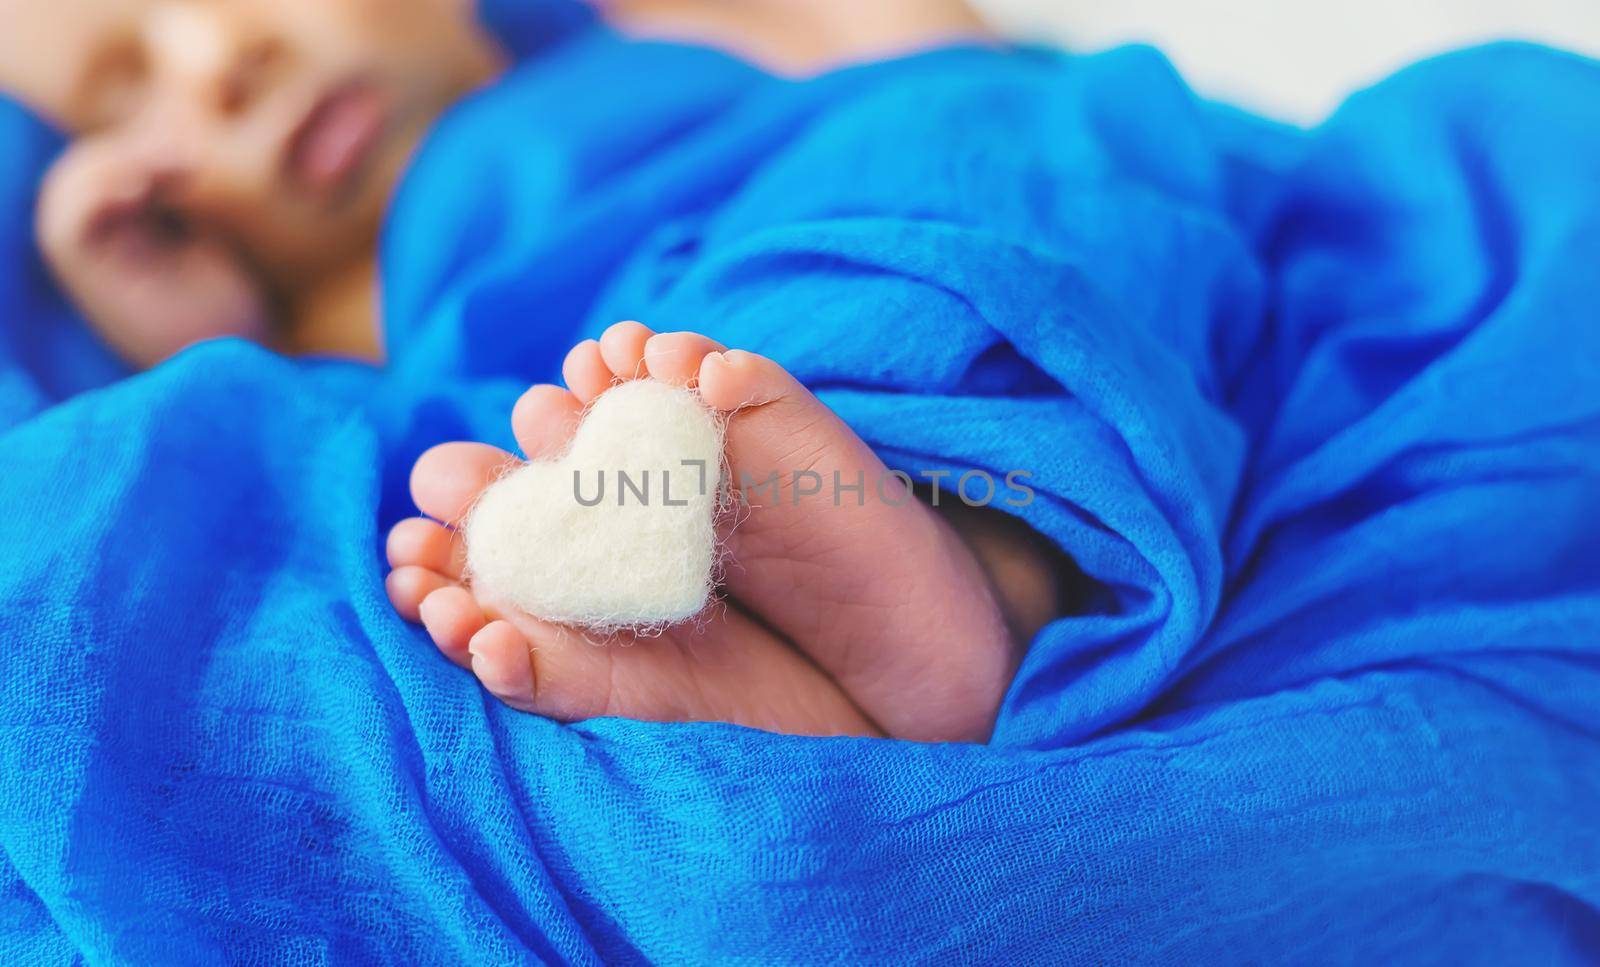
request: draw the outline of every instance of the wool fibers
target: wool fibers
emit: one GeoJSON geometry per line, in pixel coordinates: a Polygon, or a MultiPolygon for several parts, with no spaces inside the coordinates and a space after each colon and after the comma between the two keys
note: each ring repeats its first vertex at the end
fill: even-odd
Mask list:
{"type": "Polygon", "coordinates": [[[482,493],[469,515],[465,528],[468,576],[479,598],[550,621],[602,631],[655,628],[688,619],[703,609],[713,593],[718,553],[715,526],[722,488],[722,421],[690,390],[648,379],[625,382],[604,392],[588,410],[567,450],[555,459],[531,461],[505,474],[482,493]]]}

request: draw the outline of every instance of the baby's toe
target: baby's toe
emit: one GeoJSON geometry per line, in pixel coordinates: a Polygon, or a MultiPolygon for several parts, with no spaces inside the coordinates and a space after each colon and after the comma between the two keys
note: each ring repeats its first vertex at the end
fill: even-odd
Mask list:
{"type": "Polygon", "coordinates": [[[463,667],[470,667],[469,642],[485,624],[485,618],[473,595],[466,589],[458,585],[447,585],[431,592],[420,604],[418,610],[421,622],[440,651],[453,662],[463,667]]]}
{"type": "Polygon", "coordinates": [[[391,568],[419,566],[438,573],[453,580],[460,580],[464,561],[464,550],[454,531],[431,519],[420,517],[401,520],[390,530],[386,544],[386,557],[391,568]]]}
{"type": "Polygon", "coordinates": [[[676,385],[691,385],[695,383],[703,359],[710,353],[723,351],[724,347],[709,338],[695,332],[674,332],[655,335],[647,343],[644,350],[644,360],[650,374],[655,379],[676,385]]]}
{"type": "Polygon", "coordinates": [[[515,406],[511,419],[514,436],[526,457],[533,460],[557,454],[567,446],[582,419],[584,404],[575,394],[566,389],[541,383],[532,387],[524,393],[515,406]]]}
{"type": "Polygon", "coordinates": [[[791,397],[811,398],[809,392],[778,363],[756,354],[740,350],[710,352],[701,361],[698,376],[699,393],[706,404],[718,410],[729,411],[772,403],[791,397]]]}
{"type": "Polygon", "coordinates": [[[644,363],[646,342],[655,334],[651,329],[636,321],[623,321],[610,326],[602,335],[599,341],[601,356],[614,378],[618,380],[638,379],[647,375],[644,363]]]}
{"type": "Polygon", "coordinates": [[[392,570],[385,580],[385,588],[391,604],[402,618],[413,623],[420,623],[420,605],[434,591],[456,584],[452,579],[423,567],[413,566],[403,566],[392,570]]]}
{"type": "Polygon", "coordinates": [[[565,357],[562,368],[563,380],[570,391],[584,404],[590,403],[612,384],[613,375],[604,360],[598,340],[589,339],[579,343],[565,357]]]}
{"type": "Polygon", "coordinates": [[[488,623],[472,635],[468,644],[469,665],[485,688],[506,704],[524,711],[537,711],[534,673],[529,643],[522,633],[508,621],[499,620],[488,623]]]}

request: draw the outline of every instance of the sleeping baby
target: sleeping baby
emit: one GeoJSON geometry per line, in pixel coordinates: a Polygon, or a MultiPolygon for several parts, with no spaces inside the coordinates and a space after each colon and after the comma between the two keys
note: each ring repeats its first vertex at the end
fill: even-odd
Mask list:
{"type": "MultiPolygon", "coordinates": [[[[624,621],[600,633],[534,613],[506,589],[474,579],[465,526],[482,496],[523,460],[478,442],[446,443],[422,455],[410,475],[419,516],[396,524],[388,536],[388,596],[399,614],[422,625],[441,652],[511,706],[567,721],[607,715],[659,720],[720,720],[791,733],[883,735],[926,741],[984,741],[1028,639],[1060,610],[1056,552],[1014,517],[925,489],[918,495],[843,422],[776,362],[690,332],[660,332],[626,321],[573,348],[563,363],[564,386],[532,386],[509,414],[514,435],[529,462],[565,454],[592,404],[610,389],[639,381],[692,392],[720,433],[728,481],[766,481],[713,521],[721,578],[718,600],[689,619],[645,632],[624,621]]],[[[133,365],[151,366],[200,339],[239,335],[287,352],[376,357],[379,345],[375,253],[379,221],[410,155],[444,108],[496,74],[502,59],[463,0],[34,0],[11,4],[0,83],[73,136],[42,184],[36,224],[41,249],[62,286],[104,340],[133,365]]],[[[960,0],[882,0],[867,18],[853,2],[729,4],[688,0],[627,0],[603,6],[604,18],[624,33],[718,46],[777,72],[804,74],[953,40],[982,38],[983,27],[960,0]]]]}

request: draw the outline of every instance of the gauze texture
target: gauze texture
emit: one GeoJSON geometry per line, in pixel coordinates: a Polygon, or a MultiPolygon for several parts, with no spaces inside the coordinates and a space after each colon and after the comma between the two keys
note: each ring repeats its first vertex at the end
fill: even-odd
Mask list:
{"type": "Polygon", "coordinates": [[[712,593],[717,552],[714,526],[721,475],[721,424],[692,391],[651,380],[634,380],[609,389],[591,406],[565,455],[553,460],[533,461],[510,472],[486,489],[469,516],[466,530],[469,575],[479,596],[547,620],[597,629],[646,628],[682,621],[702,610],[712,593]]]}
{"type": "MultiPolygon", "coordinates": [[[[950,49],[801,82],[774,78],[707,49],[630,42],[604,32],[541,55],[452,111],[414,162],[384,232],[385,367],[287,357],[219,339],[100,392],[90,333],[53,300],[31,246],[32,177],[55,153],[0,106],[0,787],[0,964],[809,962],[1154,963],[1316,962],[1594,965],[1600,937],[1600,294],[1600,63],[1505,45],[1430,62],[1365,93],[1318,131],[1278,127],[1194,98],[1148,48],[1079,57],[1010,47],[950,49]],[[1079,565],[1070,613],[1030,641],[988,746],[795,737],[715,723],[555,722],[497,702],[386,599],[384,533],[416,510],[407,481],[417,455],[447,439],[510,445],[506,415],[530,381],[555,379],[572,344],[628,317],[705,336],[779,361],[895,468],[914,474],[973,470],[1025,470],[1037,498],[1014,511],[1079,565]]],[[[884,551],[883,580],[906,580],[917,564],[884,551]]],[[[545,0],[495,0],[530,13],[545,0]]]]}

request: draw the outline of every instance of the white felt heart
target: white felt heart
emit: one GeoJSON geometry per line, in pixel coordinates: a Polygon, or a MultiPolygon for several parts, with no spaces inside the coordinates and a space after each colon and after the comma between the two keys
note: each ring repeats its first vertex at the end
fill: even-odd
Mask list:
{"type": "Polygon", "coordinates": [[[661,626],[698,614],[712,595],[718,553],[714,529],[722,478],[722,424],[692,391],[647,379],[624,382],[601,395],[588,410],[568,450],[558,459],[530,462],[506,474],[484,491],[471,511],[465,527],[468,575],[478,596],[546,620],[604,630],[661,626]]]}

